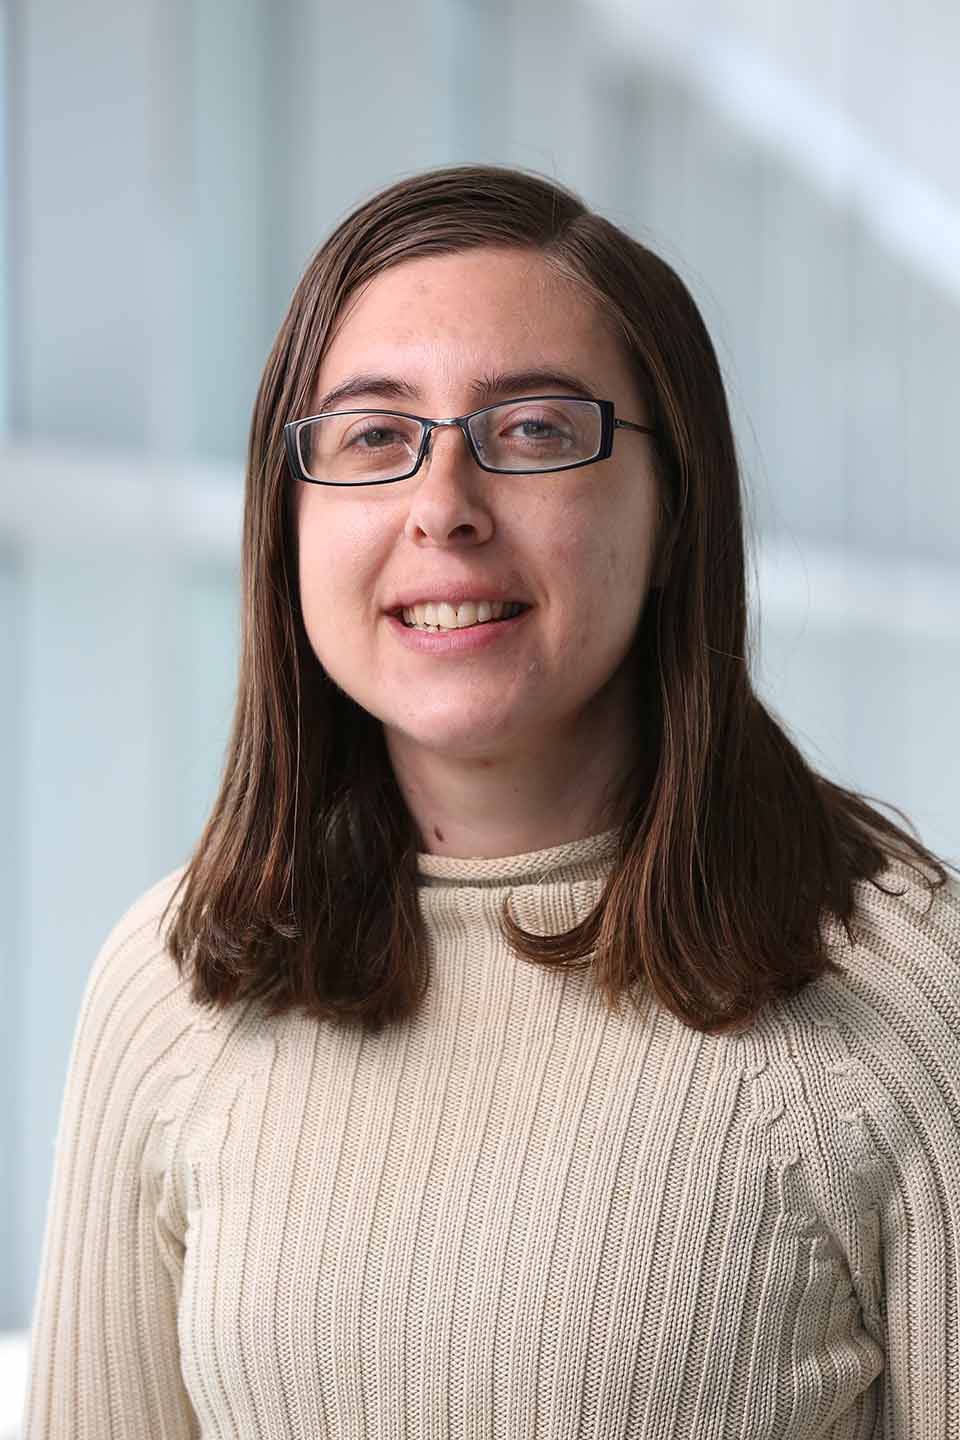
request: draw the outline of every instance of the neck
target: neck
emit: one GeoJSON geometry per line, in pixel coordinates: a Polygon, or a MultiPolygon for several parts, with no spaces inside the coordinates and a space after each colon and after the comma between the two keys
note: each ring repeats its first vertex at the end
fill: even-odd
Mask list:
{"type": "Polygon", "coordinates": [[[422,852],[458,858],[494,858],[527,853],[584,838],[621,824],[622,781],[636,761],[636,737],[623,722],[613,727],[609,714],[586,722],[582,716],[568,731],[547,738],[539,734],[512,747],[463,756],[425,747],[398,731],[386,730],[385,739],[399,788],[419,830],[422,852]]]}

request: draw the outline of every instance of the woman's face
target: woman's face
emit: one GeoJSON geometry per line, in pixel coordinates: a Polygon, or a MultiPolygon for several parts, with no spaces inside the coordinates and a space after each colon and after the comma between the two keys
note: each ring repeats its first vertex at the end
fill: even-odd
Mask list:
{"type": "MultiPolygon", "coordinates": [[[[560,736],[596,735],[598,713],[621,725],[630,688],[623,663],[639,623],[655,564],[658,506],[649,435],[618,429],[611,459],[565,472],[497,475],[476,467],[458,428],[435,430],[428,459],[414,476],[392,484],[342,489],[298,482],[295,499],[302,609],[312,649],[335,683],[384,724],[393,755],[412,746],[454,757],[499,759],[522,754],[538,755],[560,736]],[[404,604],[459,601],[520,602],[528,608],[516,618],[437,634],[407,628],[398,612],[404,604]]],[[[534,252],[493,247],[402,262],[375,278],[348,306],[320,367],[309,413],[319,413],[325,393],[356,376],[362,383],[336,409],[371,406],[445,419],[516,395],[577,394],[568,382],[545,378],[557,371],[578,378],[591,396],[614,401],[617,417],[649,424],[632,374],[600,312],[584,290],[562,279],[534,252]],[[543,372],[541,379],[509,379],[525,372],[543,372]]]]}

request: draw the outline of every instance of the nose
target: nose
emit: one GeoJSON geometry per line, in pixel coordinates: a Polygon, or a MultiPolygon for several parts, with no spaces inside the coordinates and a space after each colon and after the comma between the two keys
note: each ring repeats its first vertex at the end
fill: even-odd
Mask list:
{"type": "Polygon", "coordinates": [[[494,526],[487,488],[484,482],[489,478],[474,462],[465,437],[455,425],[432,430],[428,438],[427,452],[413,483],[404,532],[414,543],[427,546],[474,545],[484,543],[493,535],[494,526]]]}

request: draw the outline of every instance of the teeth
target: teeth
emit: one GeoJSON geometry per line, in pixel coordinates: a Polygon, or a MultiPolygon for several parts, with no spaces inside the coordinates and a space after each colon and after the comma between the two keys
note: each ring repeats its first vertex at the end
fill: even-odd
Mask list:
{"type": "Polygon", "coordinates": [[[410,627],[433,630],[449,630],[471,626],[489,621],[511,618],[524,607],[518,602],[484,601],[478,602],[468,601],[455,608],[447,602],[418,604],[402,610],[403,621],[410,627]]]}

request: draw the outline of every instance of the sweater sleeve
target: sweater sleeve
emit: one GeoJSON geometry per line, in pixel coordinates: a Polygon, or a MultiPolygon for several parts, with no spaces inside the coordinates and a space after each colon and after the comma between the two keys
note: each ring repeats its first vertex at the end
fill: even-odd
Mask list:
{"type": "Polygon", "coordinates": [[[61,1110],[38,1285],[34,1302],[23,1440],[193,1440],[201,1433],[180,1374],[177,1318],[184,1240],[164,1205],[162,1169],[153,1162],[152,1138],[188,1051],[193,1017],[197,1011],[158,933],[157,920],[179,871],[146,893],[121,920],[100,950],[87,983],[72,1046],[61,1110]]]}
{"type": "Polygon", "coordinates": [[[932,896],[900,866],[882,882],[902,894],[887,897],[875,891],[865,907],[855,991],[853,1054],[864,1114],[876,1160],[876,1209],[880,1226],[882,1255],[880,1300],[885,1356],[882,1384],[882,1440],[942,1440],[960,1433],[960,893],[953,881],[932,896]]]}

